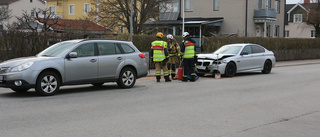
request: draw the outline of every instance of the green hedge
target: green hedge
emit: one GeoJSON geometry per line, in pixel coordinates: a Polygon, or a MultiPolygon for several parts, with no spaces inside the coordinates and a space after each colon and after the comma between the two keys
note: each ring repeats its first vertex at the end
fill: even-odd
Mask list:
{"type": "MultiPolygon", "coordinates": [[[[211,53],[220,47],[226,44],[239,43],[253,43],[261,45],[270,50],[274,52],[276,57],[278,61],[287,60],[314,59],[320,59],[320,39],[309,39],[287,38],[272,38],[250,37],[203,37],[202,40],[202,53],[211,53]]],[[[82,38],[83,34],[64,33],[60,34],[52,33],[28,33],[13,31],[2,31],[0,35],[0,61],[6,60],[18,57],[28,56],[32,56],[38,53],[49,46],[57,42],[66,40],[82,38]]],[[[151,35],[133,35],[133,42],[137,47],[141,51],[149,51],[151,46],[151,42],[155,40],[155,36],[151,35]]],[[[90,35],[90,38],[105,38],[126,40],[130,40],[130,35],[108,35],[100,36],[90,35]]],[[[180,44],[182,40],[182,36],[178,36],[174,38],[176,38],[179,44],[180,44]]]]}

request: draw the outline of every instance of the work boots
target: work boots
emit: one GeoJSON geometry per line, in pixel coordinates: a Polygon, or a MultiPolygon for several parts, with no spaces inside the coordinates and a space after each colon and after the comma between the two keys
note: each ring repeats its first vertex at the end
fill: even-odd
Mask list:
{"type": "Polygon", "coordinates": [[[171,74],[171,75],[172,80],[176,80],[178,79],[174,76],[177,76],[175,74],[171,74]]]}
{"type": "Polygon", "coordinates": [[[171,79],[169,78],[169,74],[168,76],[164,76],[165,80],[165,82],[171,82],[171,79]]]}
{"type": "Polygon", "coordinates": [[[160,82],[161,76],[156,76],[157,82],[160,82]]]}
{"type": "Polygon", "coordinates": [[[196,81],[196,77],[195,76],[191,76],[191,80],[189,81],[194,82],[196,81]]]}

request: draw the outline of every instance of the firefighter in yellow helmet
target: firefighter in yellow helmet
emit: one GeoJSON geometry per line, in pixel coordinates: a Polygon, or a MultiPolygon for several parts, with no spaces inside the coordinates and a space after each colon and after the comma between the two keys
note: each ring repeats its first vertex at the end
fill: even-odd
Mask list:
{"type": "Polygon", "coordinates": [[[155,64],[156,74],[157,83],[158,82],[160,82],[161,76],[161,67],[163,70],[165,80],[165,82],[171,82],[167,68],[166,63],[167,65],[168,59],[167,42],[166,42],[162,40],[163,36],[163,33],[159,32],[156,35],[156,37],[157,39],[151,43],[151,45],[150,54],[151,58],[155,64]]]}
{"type": "Polygon", "coordinates": [[[169,53],[169,60],[167,64],[168,69],[169,73],[169,76],[171,73],[171,78],[174,80],[178,79],[174,76],[176,76],[176,64],[179,57],[180,59],[180,47],[176,40],[176,38],[175,40],[172,34],[168,34],[167,36],[168,46],[167,48],[169,53]]]}

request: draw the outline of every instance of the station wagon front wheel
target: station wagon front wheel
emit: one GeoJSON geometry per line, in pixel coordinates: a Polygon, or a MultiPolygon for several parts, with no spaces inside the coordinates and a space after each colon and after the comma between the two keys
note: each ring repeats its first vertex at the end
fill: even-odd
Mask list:
{"type": "Polygon", "coordinates": [[[127,68],[129,67],[125,68],[120,72],[120,74],[119,78],[117,82],[117,83],[119,87],[124,88],[129,88],[133,87],[136,81],[136,75],[135,71],[131,68],[127,68]]]}
{"type": "Polygon", "coordinates": [[[59,89],[61,82],[60,84],[60,80],[57,74],[53,72],[49,71],[48,71],[41,73],[38,78],[36,83],[36,87],[35,89],[38,94],[46,96],[54,95],[59,89]]]}

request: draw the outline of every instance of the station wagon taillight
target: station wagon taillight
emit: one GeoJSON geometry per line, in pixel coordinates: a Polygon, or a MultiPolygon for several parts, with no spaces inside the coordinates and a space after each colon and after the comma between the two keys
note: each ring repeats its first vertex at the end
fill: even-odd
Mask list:
{"type": "Polygon", "coordinates": [[[140,58],[145,59],[145,55],[143,54],[139,54],[139,56],[140,58]]]}

